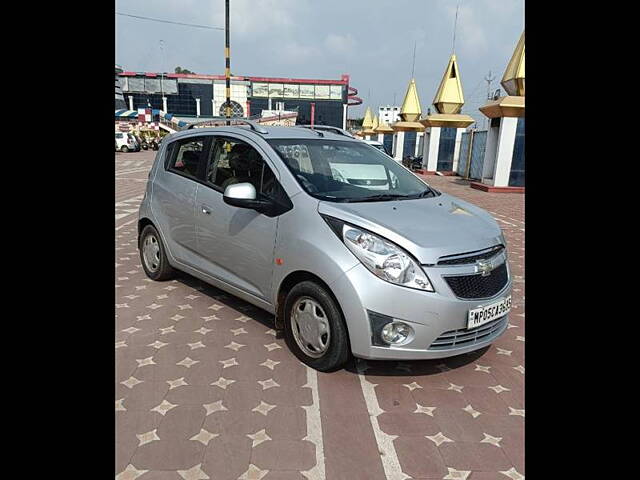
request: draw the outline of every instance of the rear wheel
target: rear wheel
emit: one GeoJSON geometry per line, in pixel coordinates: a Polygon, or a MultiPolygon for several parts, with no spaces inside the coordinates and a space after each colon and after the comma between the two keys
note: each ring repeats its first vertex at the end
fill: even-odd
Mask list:
{"type": "Polygon", "coordinates": [[[123,153],[127,153],[129,152],[129,148],[125,145],[124,144],[121,148],[121,150],[123,153]]]}
{"type": "Polygon", "coordinates": [[[330,371],[337,370],[351,357],[347,331],[342,314],[336,302],[328,291],[316,282],[310,281],[304,281],[293,287],[287,295],[285,302],[285,339],[291,351],[305,364],[319,371],[330,371]]]}
{"type": "Polygon", "coordinates": [[[170,279],[174,276],[174,270],[169,263],[167,257],[165,248],[162,242],[161,238],[156,229],[153,225],[147,225],[143,230],[140,236],[139,248],[142,266],[147,276],[152,279],[158,281],[170,279]]]}

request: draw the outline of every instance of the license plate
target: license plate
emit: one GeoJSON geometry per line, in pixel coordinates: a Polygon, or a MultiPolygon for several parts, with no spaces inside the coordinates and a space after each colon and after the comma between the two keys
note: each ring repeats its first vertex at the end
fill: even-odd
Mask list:
{"type": "Polygon", "coordinates": [[[477,327],[482,325],[506,314],[511,310],[511,296],[509,296],[498,302],[485,306],[470,310],[468,316],[468,323],[467,328],[469,329],[477,327]]]}

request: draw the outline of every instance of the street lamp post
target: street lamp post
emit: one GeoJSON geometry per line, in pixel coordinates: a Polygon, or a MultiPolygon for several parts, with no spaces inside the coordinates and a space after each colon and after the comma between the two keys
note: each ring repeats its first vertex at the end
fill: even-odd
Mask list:
{"type": "Polygon", "coordinates": [[[230,0],[225,0],[225,70],[226,92],[225,114],[226,120],[226,125],[230,125],[231,110],[230,95],[230,46],[229,23],[229,4],[230,0]]]}
{"type": "Polygon", "coordinates": [[[163,104],[163,110],[166,115],[166,109],[167,111],[166,104],[166,98],[164,95],[163,87],[164,73],[165,66],[164,63],[164,54],[163,45],[164,41],[160,40],[161,57],[162,67],[160,86],[161,86],[161,97],[163,104]]]}

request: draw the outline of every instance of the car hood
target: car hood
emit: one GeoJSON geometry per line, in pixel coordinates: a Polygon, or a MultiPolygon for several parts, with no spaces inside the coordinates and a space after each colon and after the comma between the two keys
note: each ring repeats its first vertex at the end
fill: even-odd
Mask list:
{"type": "Polygon", "coordinates": [[[421,264],[436,264],[439,257],[475,251],[504,243],[501,230],[494,218],[486,211],[460,199],[444,193],[436,197],[409,200],[351,203],[342,203],[319,201],[318,213],[337,218],[380,235],[401,246],[414,256],[421,264]]]}

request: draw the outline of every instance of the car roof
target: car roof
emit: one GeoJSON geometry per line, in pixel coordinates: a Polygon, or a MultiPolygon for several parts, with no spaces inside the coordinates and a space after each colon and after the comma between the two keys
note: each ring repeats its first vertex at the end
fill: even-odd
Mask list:
{"type": "Polygon", "coordinates": [[[248,125],[226,126],[196,128],[178,132],[171,134],[172,139],[188,137],[194,134],[209,133],[223,134],[226,133],[241,133],[253,135],[266,139],[316,139],[321,138],[331,140],[358,141],[358,140],[344,135],[325,130],[313,130],[309,128],[276,126],[271,126],[259,125],[268,133],[260,133],[255,131],[248,125]],[[321,132],[322,137],[317,133],[321,132]]]}

